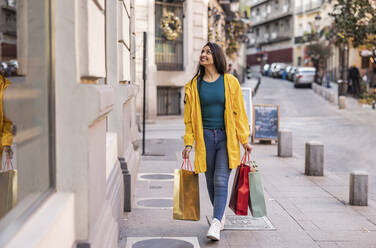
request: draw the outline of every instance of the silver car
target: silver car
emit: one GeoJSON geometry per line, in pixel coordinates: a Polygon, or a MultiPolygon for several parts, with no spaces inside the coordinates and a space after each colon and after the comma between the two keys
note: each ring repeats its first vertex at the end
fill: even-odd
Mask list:
{"type": "Polygon", "coordinates": [[[294,86],[295,88],[301,85],[307,85],[311,86],[314,81],[314,80],[316,69],[312,67],[298,67],[294,75],[294,86]]]}

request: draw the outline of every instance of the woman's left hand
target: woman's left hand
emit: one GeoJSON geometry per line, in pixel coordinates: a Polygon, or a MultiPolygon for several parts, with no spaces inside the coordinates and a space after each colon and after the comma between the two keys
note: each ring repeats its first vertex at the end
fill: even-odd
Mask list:
{"type": "Polygon", "coordinates": [[[246,156],[250,155],[252,151],[252,146],[248,143],[242,145],[244,149],[246,156]]]}

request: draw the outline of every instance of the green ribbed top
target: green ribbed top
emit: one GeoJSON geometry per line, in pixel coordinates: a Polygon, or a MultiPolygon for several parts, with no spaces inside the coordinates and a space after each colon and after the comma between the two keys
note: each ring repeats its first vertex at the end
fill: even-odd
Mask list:
{"type": "Polygon", "coordinates": [[[197,85],[199,93],[201,108],[203,127],[212,129],[217,128],[225,128],[224,118],[225,100],[225,96],[224,77],[222,73],[217,80],[213,82],[207,82],[203,80],[201,82],[201,89],[199,81],[197,85]]]}

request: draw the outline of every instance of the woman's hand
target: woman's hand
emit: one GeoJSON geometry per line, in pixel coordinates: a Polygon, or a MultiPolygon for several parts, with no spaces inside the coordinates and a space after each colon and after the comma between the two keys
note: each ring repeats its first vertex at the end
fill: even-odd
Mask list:
{"type": "Polygon", "coordinates": [[[250,155],[252,151],[252,146],[248,143],[242,145],[244,149],[245,153],[246,156],[250,155]]]}
{"type": "Polygon", "coordinates": [[[13,152],[10,146],[4,146],[3,148],[3,152],[4,151],[6,155],[6,159],[12,159],[13,157],[13,152]]]}
{"type": "Polygon", "coordinates": [[[182,158],[185,159],[189,159],[189,155],[192,148],[191,146],[186,146],[183,151],[182,154],[182,158]]]}

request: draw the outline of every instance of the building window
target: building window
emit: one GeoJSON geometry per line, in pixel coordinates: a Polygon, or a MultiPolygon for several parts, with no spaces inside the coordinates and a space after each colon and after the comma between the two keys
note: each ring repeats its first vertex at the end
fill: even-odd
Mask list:
{"type": "Polygon", "coordinates": [[[155,59],[158,70],[179,71],[183,71],[183,32],[184,28],[183,25],[184,21],[183,16],[183,2],[171,1],[164,0],[162,1],[156,1],[155,4],[155,59]],[[173,38],[166,36],[166,32],[162,29],[160,23],[162,16],[170,15],[169,14],[179,18],[181,25],[181,32],[178,32],[178,36],[173,38]]]}
{"type": "Polygon", "coordinates": [[[279,30],[279,24],[277,21],[274,25],[274,32],[278,32],[279,30]]]}
{"type": "Polygon", "coordinates": [[[285,22],[285,31],[288,32],[290,31],[290,22],[291,21],[287,20],[285,22]]]}
{"type": "Polygon", "coordinates": [[[23,1],[8,1],[8,7],[0,8],[0,51],[0,125],[1,135],[0,158],[0,226],[4,228],[0,234],[0,247],[4,247],[2,242],[15,232],[41,201],[55,186],[54,159],[54,100],[53,81],[51,75],[51,50],[49,27],[49,1],[33,1],[29,2],[23,1]],[[25,14],[16,15],[20,12],[25,14]]]}
{"type": "Polygon", "coordinates": [[[260,14],[260,9],[258,7],[256,10],[256,16],[259,16],[260,14]]]}
{"type": "Polygon", "coordinates": [[[255,33],[256,31],[256,37],[260,37],[259,36],[260,31],[259,28],[256,28],[255,33]]]}
{"type": "Polygon", "coordinates": [[[275,10],[278,10],[279,8],[279,1],[277,0],[275,0],[275,10]]]}
{"type": "Polygon", "coordinates": [[[362,57],[361,60],[361,67],[362,69],[369,68],[370,62],[370,57],[362,57]]]}
{"type": "Polygon", "coordinates": [[[181,88],[177,87],[157,87],[157,115],[180,115],[181,113],[180,105],[181,99],[181,88]]]}

